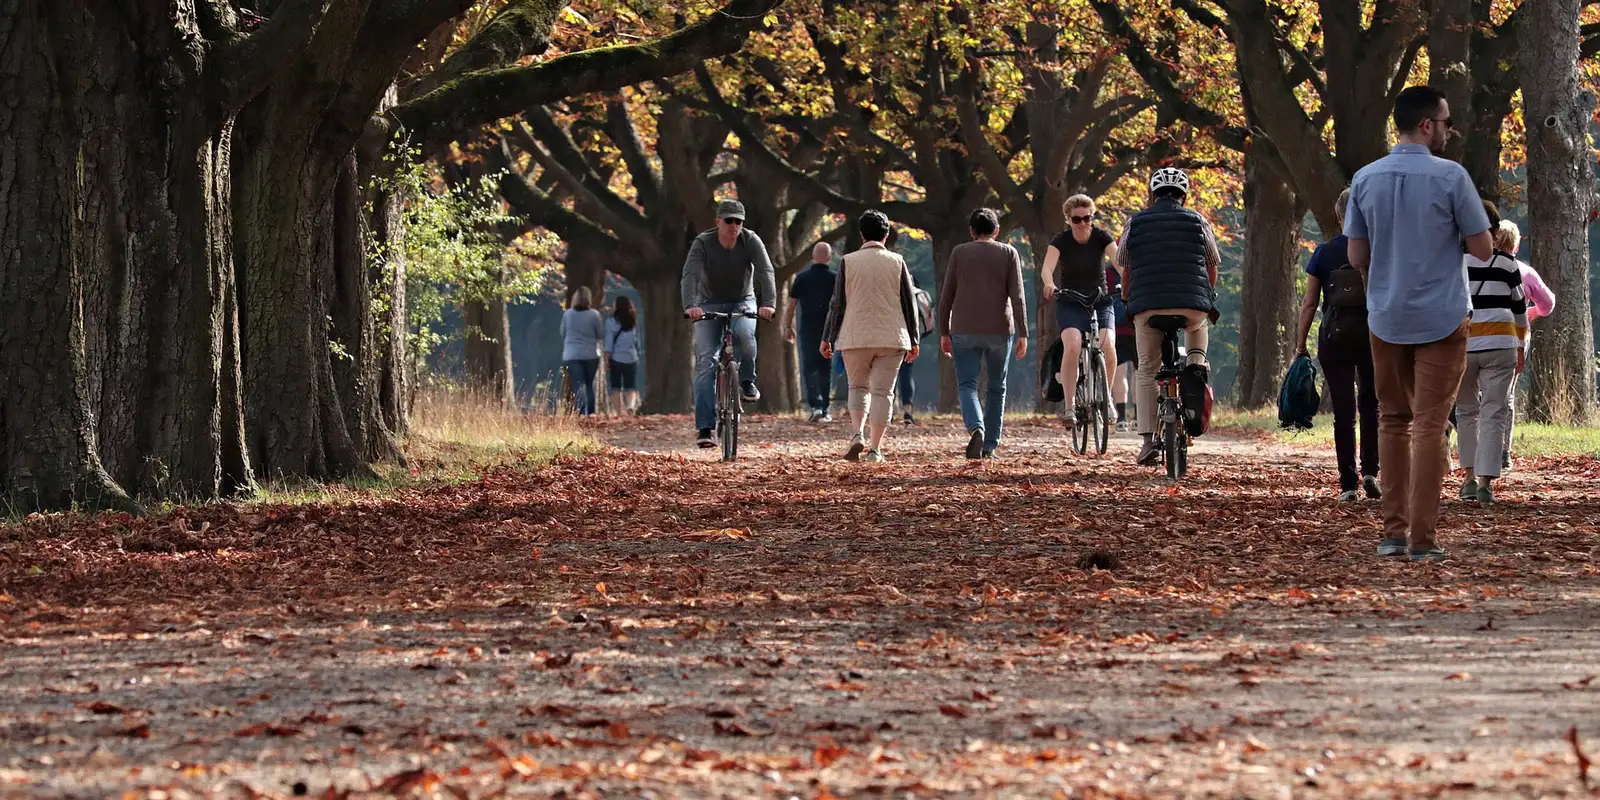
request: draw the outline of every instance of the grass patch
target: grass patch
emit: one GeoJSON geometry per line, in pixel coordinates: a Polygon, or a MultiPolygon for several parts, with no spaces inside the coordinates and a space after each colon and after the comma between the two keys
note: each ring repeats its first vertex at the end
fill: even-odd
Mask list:
{"type": "MultiPolygon", "coordinates": [[[[1541,456],[1577,456],[1600,457],[1600,426],[1563,426],[1519,422],[1515,429],[1512,450],[1515,455],[1534,457],[1541,456]]],[[[1221,407],[1213,409],[1212,427],[1259,433],[1282,443],[1319,444],[1333,445],[1332,415],[1320,412],[1314,419],[1314,428],[1304,431],[1283,430],[1278,424],[1276,409],[1270,406],[1252,411],[1221,407]]]]}
{"type": "Polygon", "coordinates": [[[269,483],[249,502],[264,504],[336,503],[371,498],[402,488],[436,482],[464,481],[476,478],[487,469],[508,466],[534,467],[548,464],[561,455],[580,455],[595,450],[600,444],[578,428],[576,417],[524,413],[485,397],[458,390],[432,389],[420,394],[410,416],[411,432],[400,444],[408,463],[387,462],[374,465],[375,476],[358,478],[336,483],[269,483]]]}

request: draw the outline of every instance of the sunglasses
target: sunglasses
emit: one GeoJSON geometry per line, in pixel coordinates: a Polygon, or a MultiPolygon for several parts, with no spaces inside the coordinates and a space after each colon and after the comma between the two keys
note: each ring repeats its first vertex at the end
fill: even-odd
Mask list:
{"type": "Polygon", "coordinates": [[[742,226],[744,220],[739,218],[729,217],[723,219],[723,222],[731,226],[742,226]]]}
{"type": "Polygon", "coordinates": [[[1431,119],[1431,121],[1437,124],[1441,124],[1448,130],[1453,129],[1453,118],[1449,117],[1439,119],[1431,119]]]}
{"type": "Polygon", "coordinates": [[[1083,216],[1079,216],[1075,215],[1070,217],[1070,221],[1073,223],[1081,223],[1086,224],[1092,222],[1093,218],[1093,215],[1083,216]]]}

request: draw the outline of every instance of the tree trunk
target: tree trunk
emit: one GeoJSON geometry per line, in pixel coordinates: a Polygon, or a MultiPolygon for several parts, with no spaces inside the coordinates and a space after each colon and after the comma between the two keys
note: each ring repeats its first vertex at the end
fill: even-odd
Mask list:
{"type": "MultiPolygon", "coordinates": [[[[1035,307],[1035,328],[1030,345],[1038,359],[1043,359],[1051,346],[1060,338],[1055,317],[1055,298],[1047,296],[1044,290],[1044,263],[1052,234],[1041,229],[1027,231],[1033,263],[1033,278],[1037,291],[1035,307]]],[[[1060,404],[1045,401],[1045,381],[1037,383],[1034,400],[1034,408],[1037,413],[1048,413],[1060,404]]],[[[1111,361],[1116,360],[1111,353],[1111,361]]],[[[1029,277],[1025,272],[1024,279],[1029,277]]]]}
{"type": "MultiPolygon", "coordinates": [[[[1474,0],[1432,0],[1428,26],[1429,85],[1444,91],[1453,116],[1465,123],[1476,118],[1477,110],[1473,103],[1474,81],[1470,66],[1473,62],[1471,51],[1474,0]]],[[[1470,130],[1462,130],[1447,141],[1445,157],[1457,161],[1462,160],[1468,135],[1490,135],[1489,131],[1480,131],[1473,124],[1470,130]]],[[[1499,132],[1497,127],[1491,134],[1498,138],[1499,132]]]]}
{"type": "Polygon", "coordinates": [[[636,277],[633,282],[641,297],[642,347],[645,364],[645,384],[641,408],[643,413],[657,414],[684,413],[692,410],[693,358],[693,334],[689,323],[683,316],[678,269],[656,269],[652,275],[636,277]]]}
{"type": "Polygon", "coordinates": [[[84,274],[73,244],[79,219],[78,166],[82,143],[69,111],[75,98],[60,93],[72,83],[59,73],[74,62],[74,54],[51,35],[78,21],[50,2],[8,3],[4,26],[0,28],[0,76],[11,99],[0,107],[0,240],[9,244],[0,250],[0,300],[8,310],[0,320],[0,448],[0,492],[13,511],[74,508],[133,508],[130,500],[103,469],[97,455],[87,393],[84,322],[81,309],[84,274]]]}
{"type": "Polygon", "coordinates": [[[1529,415],[1531,419],[1567,424],[1586,424],[1593,420],[1596,407],[1587,228],[1596,201],[1594,178],[1587,136],[1596,98],[1579,84],[1579,15],[1583,0],[1543,0],[1527,5],[1519,34],[1519,72],[1523,88],[1527,158],[1530,260],[1560,299],[1548,322],[1540,323],[1532,352],[1529,415]]]}
{"type": "Polygon", "coordinates": [[[333,357],[331,363],[337,394],[355,450],[363,460],[374,461],[399,455],[399,447],[385,419],[381,387],[384,352],[389,343],[380,337],[389,336],[375,314],[373,288],[378,285],[368,262],[367,244],[371,235],[368,194],[362,187],[364,171],[360,165],[377,161],[372,158],[359,159],[353,155],[347,158],[340,172],[334,195],[332,327],[333,357]]]}
{"type": "MultiPolygon", "coordinates": [[[[399,222],[400,200],[385,189],[373,187],[369,210],[369,225],[374,240],[389,245],[382,249],[388,256],[388,261],[375,261],[368,265],[369,281],[382,295],[382,302],[377,305],[381,312],[375,321],[378,356],[377,400],[384,427],[395,437],[406,435],[411,401],[406,339],[408,333],[406,309],[406,266],[402,251],[403,230],[399,222]]],[[[395,455],[401,455],[397,445],[395,455]]]]}
{"type": "MultiPolygon", "coordinates": [[[[946,232],[942,234],[932,232],[932,246],[935,286],[930,295],[936,310],[945,284],[950,254],[954,247],[966,239],[962,234],[946,232]]],[[[938,411],[946,413],[958,411],[957,384],[952,358],[943,354],[941,345],[935,343],[939,350],[939,384],[938,411]]],[[[949,335],[942,325],[936,325],[935,337],[943,337],[949,335]]]]}
{"type": "Polygon", "coordinates": [[[506,302],[499,297],[484,301],[472,301],[464,304],[462,311],[466,337],[464,351],[467,377],[470,387],[484,396],[506,405],[511,405],[515,400],[507,308],[506,302]]]}
{"type": "Polygon", "coordinates": [[[1288,360],[1297,318],[1295,283],[1301,222],[1307,211],[1286,182],[1257,155],[1247,154],[1245,190],[1246,225],[1239,321],[1239,359],[1234,396],[1239,407],[1252,410],[1273,400],[1288,360]]]}

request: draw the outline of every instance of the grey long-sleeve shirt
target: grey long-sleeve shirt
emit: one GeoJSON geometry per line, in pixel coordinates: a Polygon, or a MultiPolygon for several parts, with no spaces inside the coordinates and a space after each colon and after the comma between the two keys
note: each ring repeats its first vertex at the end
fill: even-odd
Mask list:
{"type": "Polygon", "coordinates": [[[747,229],[742,230],[732,249],[721,246],[716,228],[699,234],[691,245],[681,276],[681,299],[685,309],[702,306],[709,303],[735,303],[755,299],[759,307],[776,308],[777,296],[774,269],[764,244],[757,234],[747,229]]]}

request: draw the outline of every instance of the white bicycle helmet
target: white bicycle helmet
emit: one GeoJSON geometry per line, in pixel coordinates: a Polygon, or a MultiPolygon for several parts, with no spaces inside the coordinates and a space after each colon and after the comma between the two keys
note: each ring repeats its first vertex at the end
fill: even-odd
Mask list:
{"type": "Polygon", "coordinates": [[[1186,196],[1190,190],[1190,179],[1184,170],[1173,167],[1165,167],[1156,170],[1152,175],[1149,185],[1149,189],[1152,194],[1163,188],[1174,188],[1186,196]]]}

